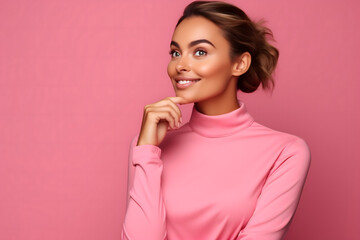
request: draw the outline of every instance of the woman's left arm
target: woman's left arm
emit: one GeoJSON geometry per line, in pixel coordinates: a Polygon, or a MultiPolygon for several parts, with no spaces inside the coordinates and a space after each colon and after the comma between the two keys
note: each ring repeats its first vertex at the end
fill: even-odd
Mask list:
{"type": "Polygon", "coordinates": [[[296,139],[287,145],[277,160],[270,172],[259,197],[253,214],[245,228],[240,231],[237,240],[279,240],[283,238],[288,228],[296,210],[307,175],[310,166],[311,158],[309,147],[303,139],[296,137],[296,139]]]}

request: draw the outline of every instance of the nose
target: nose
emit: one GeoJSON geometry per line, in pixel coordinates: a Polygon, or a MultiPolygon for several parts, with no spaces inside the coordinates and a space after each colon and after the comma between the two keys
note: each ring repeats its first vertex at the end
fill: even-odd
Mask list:
{"type": "Polygon", "coordinates": [[[190,69],[190,67],[187,59],[185,58],[187,57],[181,56],[181,58],[177,61],[176,68],[177,72],[182,72],[191,70],[190,69]]]}

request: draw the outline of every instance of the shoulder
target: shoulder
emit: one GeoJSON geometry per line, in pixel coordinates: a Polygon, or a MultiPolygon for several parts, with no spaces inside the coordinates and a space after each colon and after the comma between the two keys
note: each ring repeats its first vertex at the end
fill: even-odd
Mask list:
{"type": "Polygon", "coordinates": [[[291,139],[285,147],[284,151],[289,154],[299,154],[310,155],[310,149],[306,141],[302,138],[301,137],[289,134],[291,137],[291,139]]]}
{"type": "Polygon", "coordinates": [[[261,124],[254,122],[251,127],[251,130],[254,135],[258,136],[260,140],[263,144],[268,145],[274,148],[278,149],[279,153],[278,160],[284,160],[291,157],[295,157],[306,164],[310,162],[311,155],[309,146],[307,142],[303,138],[290,133],[284,132],[270,128],[261,124]]]}
{"type": "Polygon", "coordinates": [[[304,139],[300,137],[293,134],[277,130],[274,129],[255,122],[254,121],[251,127],[252,134],[258,136],[262,137],[264,140],[268,140],[274,144],[275,143],[281,144],[284,148],[285,147],[292,145],[292,147],[297,147],[301,149],[308,150],[310,150],[309,149],[308,145],[304,139]]]}
{"type": "Polygon", "coordinates": [[[307,143],[303,138],[293,135],[289,134],[291,138],[284,147],[278,160],[280,164],[286,162],[287,164],[299,169],[300,171],[304,170],[306,173],[308,169],[309,169],[311,161],[311,154],[310,149],[307,143]]]}
{"type": "Polygon", "coordinates": [[[305,176],[310,168],[311,160],[311,154],[309,146],[307,142],[301,137],[293,134],[272,129],[268,127],[258,124],[257,128],[262,128],[264,132],[267,132],[274,139],[273,144],[278,145],[280,151],[274,164],[272,171],[282,167],[289,169],[291,169],[292,173],[298,176],[305,176]]]}

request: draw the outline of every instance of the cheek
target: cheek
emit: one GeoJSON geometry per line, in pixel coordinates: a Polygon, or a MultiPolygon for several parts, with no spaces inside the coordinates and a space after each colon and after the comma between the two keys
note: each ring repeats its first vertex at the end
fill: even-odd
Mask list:
{"type": "Polygon", "coordinates": [[[173,67],[173,63],[171,61],[168,63],[167,70],[168,76],[171,77],[174,73],[173,67]]]}
{"type": "Polygon", "coordinates": [[[229,68],[229,64],[226,60],[222,59],[209,59],[209,61],[198,63],[196,67],[197,71],[198,74],[203,77],[218,77],[219,75],[223,75],[228,74],[227,68],[229,68]]]}

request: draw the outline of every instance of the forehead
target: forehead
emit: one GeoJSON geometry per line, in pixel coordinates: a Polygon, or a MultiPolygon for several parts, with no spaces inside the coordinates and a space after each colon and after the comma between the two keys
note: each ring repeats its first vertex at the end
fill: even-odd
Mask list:
{"type": "Polygon", "coordinates": [[[205,18],[200,16],[193,16],[183,20],[176,28],[172,36],[172,40],[177,42],[181,45],[182,44],[186,44],[192,41],[199,39],[206,39],[214,43],[218,42],[222,43],[227,40],[222,36],[222,31],[216,24],[205,18]]]}

